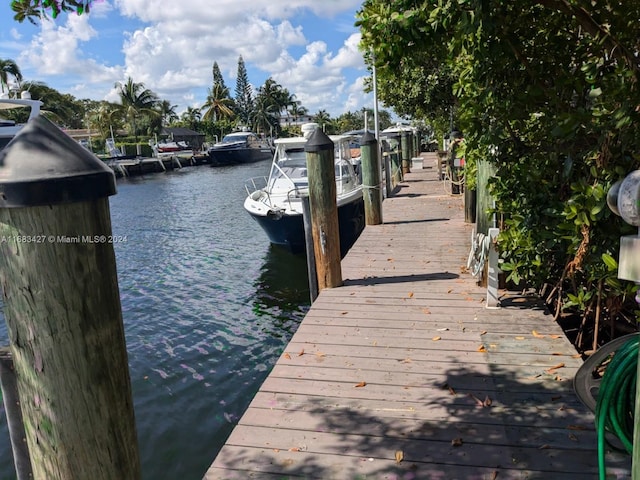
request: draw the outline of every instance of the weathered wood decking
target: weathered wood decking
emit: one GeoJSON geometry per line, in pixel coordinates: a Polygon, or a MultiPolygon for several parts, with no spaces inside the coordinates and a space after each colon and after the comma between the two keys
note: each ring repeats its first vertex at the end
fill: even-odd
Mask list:
{"type": "MultiPolygon", "coordinates": [[[[204,479],[283,479],[296,478],[350,480],[355,479],[597,479],[597,446],[592,414],[579,402],[572,389],[572,377],[582,362],[551,316],[529,299],[516,296],[504,298],[502,309],[484,309],[484,291],[465,270],[472,226],[465,223],[461,198],[446,195],[430,156],[425,162],[425,169],[407,174],[399,194],[383,202],[384,225],[368,226],[343,262],[344,287],[322,291],[280,359],[210,467],[204,479]]],[[[629,478],[629,458],[608,456],[611,478],[629,478]]]]}

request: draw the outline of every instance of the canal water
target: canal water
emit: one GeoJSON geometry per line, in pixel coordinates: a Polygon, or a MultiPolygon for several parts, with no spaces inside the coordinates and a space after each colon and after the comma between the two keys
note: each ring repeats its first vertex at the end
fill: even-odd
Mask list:
{"type": "MultiPolygon", "coordinates": [[[[270,246],[265,234],[243,209],[244,181],[253,176],[268,175],[269,161],[253,164],[214,168],[207,166],[187,167],[177,171],[118,180],[118,194],[110,198],[113,234],[127,239],[114,245],[128,353],[143,474],[144,479],[167,479],[200,480],[304,316],[309,306],[305,259],[270,246]]],[[[4,410],[0,406],[0,480],[15,479],[4,410]]],[[[8,344],[5,321],[0,319],[0,344],[8,344]]]]}

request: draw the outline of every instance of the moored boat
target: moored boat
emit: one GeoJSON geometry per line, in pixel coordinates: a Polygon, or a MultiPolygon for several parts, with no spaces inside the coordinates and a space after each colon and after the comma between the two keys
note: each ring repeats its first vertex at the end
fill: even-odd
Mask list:
{"type": "MultiPolygon", "coordinates": [[[[302,197],[308,195],[308,184],[305,148],[307,137],[281,138],[275,141],[276,148],[268,178],[250,179],[245,185],[248,194],[244,203],[244,207],[263,229],[273,244],[279,245],[295,253],[305,252],[305,240],[302,207],[302,197]]],[[[351,137],[346,135],[330,136],[334,146],[334,161],[341,254],[344,256],[364,229],[364,205],[362,185],[351,163],[350,144],[351,137]]]]}
{"type": "Polygon", "coordinates": [[[273,152],[272,146],[264,139],[254,133],[246,131],[231,133],[223,137],[222,141],[217,143],[210,147],[208,151],[212,165],[217,166],[256,162],[272,158],[273,152]]]}
{"type": "Polygon", "coordinates": [[[19,98],[0,97],[0,151],[4,148],[23,127],[25,123],[17,123],[16,121],[3,118],[2,112],[12,109],[21,108],[30,109],[27,121],[31,120],[40,114],[40,108],[43,103],[38,100],[32,100],[29,92],[22,92],[21,97],[19,98]]]}
{"type": "Polygon", "coordinates": [[[154,152],[154,156],[160,159],[182,158],[187,159],[191,159],[194,155],[193,149],[184,142],[174,142],[159,142],[152,146],[154,152]]]}

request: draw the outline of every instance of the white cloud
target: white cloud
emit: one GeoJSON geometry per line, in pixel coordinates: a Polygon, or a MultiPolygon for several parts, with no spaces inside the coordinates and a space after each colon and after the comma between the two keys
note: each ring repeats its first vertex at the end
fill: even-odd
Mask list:
{"type": "MultiPolygon", "coordinates": [[[[211,73],[213,62],[217,62],[233,94],[238,56],[242,55],[250,75],[250,81],[259,86],[269,75],[289,90],[312,112],[323,108],[335,116],[357,104],[358,95],[350,89],[357,87],[353,80],[354,73],[364,68],[362,57],[358,50],[359,34],[346,34],[338,26],[349,22],[352,14],[362,5],[358,0],[218,0],[214,3],[208,0],[114,0],[95,3],[89,16],[69,15],[59,23],[43,22],[41,31],[23,51],[20,61],[36,71],[36,75],[55,87],[48,79],[58,79],[74,92],[85,92],[87,97],[113,100],[117,98],[113,85],[130,77],[174,104],[178,104],[178,111],[203,103],[212,80],[211,73]],[[331,20],[333,15],[343,14],[334,31],[316,31],[311,23],[311,13],[331,20]],[[338,49],[329,50],[329,35],[339,38],[349,35],[338,49]]],[[[21,30],[16,30],[13,38],[19,38],[21,30]]]]}

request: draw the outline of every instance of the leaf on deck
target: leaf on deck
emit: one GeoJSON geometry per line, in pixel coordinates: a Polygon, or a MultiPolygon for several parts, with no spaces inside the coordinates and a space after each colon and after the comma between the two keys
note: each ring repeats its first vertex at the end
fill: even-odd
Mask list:
{"type": "Polygon", "coordinates": [[[451,441],[451,445],[454,447],[459,447],[463,445],[463,439],[461,438],[455,438],[451,441]]]}
{"type": "Polygon", "coordinates": [[[398,464],[402,462],[404,458],[404,454],[403,451],[399,450],[398,449],[395,453],[395,459],[398,464]]]}
{"type": "Polygon", "coordinates": [[[408,294],[408,298],[412,298],[414,295],[414,293],[413,292],[409,292],[408,294]]]}
{"type": "Polygon", "coordinates": [[[437,341],[441,340],[441,337],[440,336],[436,336],[432,338],[432,341],[437,341]]]}
{"type": "Polygon", "coordinates": [[[485,346],[486,345],[480,345],[477,350],[479,352],[487,352],[487,350],[485,346]]]}
{"type": "Polygon", "coordinates": [[[361,381],[361,382],[355,385],[354,387],[357,388],[361,388],[366,386],[368,384],[365,381],[361,381]]]}
{"type": "Polygon", "coordinates": [[[539,334],[536,330],[532,330],[532,335],[536,338],[545,338],[545,335],[539,334]]]}
{"type": "Polygon", "coordinates": [[[290,360],[291,358],[290,354],[289,353],[285,353],[283,356],[285,357],[283,358],[290,360]]]}
{"type": "Polygon", "coordinates": [[[545,371],[545,372],[550,374],[555,373],[555,371],[566,366],[565,365],[564,363],[560,363],[546,370],[545,371]]]}
{"type": "Polygon", "coordinates": [[[302,348],[301,350],[298,354],[298,356],[303,356],[305,352],[304,348],[303,350],[302,348]]]}

